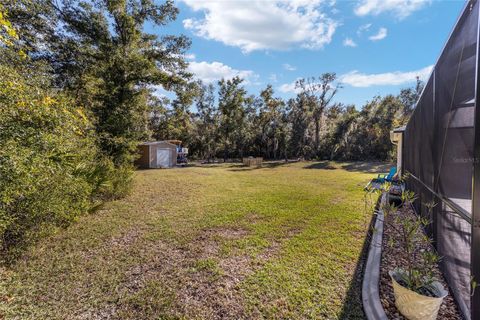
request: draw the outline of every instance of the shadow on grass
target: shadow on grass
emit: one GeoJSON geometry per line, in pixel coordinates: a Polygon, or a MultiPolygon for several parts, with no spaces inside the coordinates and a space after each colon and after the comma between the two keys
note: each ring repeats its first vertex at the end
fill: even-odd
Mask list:
{"type": "Polygon", "coordinates": [[[310,164],[310,165],[303,167],[306,169],[318,169],[331,170],[335,170],[339,168],[334,166],[328,161],[320,161],[322,162],[316,162],[310,164]]]}
{"type": "Polygon", "coordinates": [[[368,228],[368,232],[362,247],[361,253],[356,265],[353,277],[350,283],[344,303],[338,319],[346,320],[359,319],[367,319],[363,309],[362,294],[362,284],[368,253],[376,219],[376,215],[372,215],[368,228]]]}
{"type": "Polygon", "coordinates": [[[350,163],[342,164],[342,168],[348,171],[360,172],[371,173],[384,173],[389,172],[390,168],[394,166],[395,166],[395,164],[386,162],[352,162],[350,163]]]}
{"type": "Polygon", "coordinates": [[[205,163],[198,161],[191,161],[193,162],[189,162],[187,165],[181,166],[177,166],[173,167],[174,169],[193,168],[207,168],[205,169],[213,168],[211,169],[218,168],[234,168],[243,166],[241,162],[211,162],[210,163],[206,162],[205,163]]]}
{"type": "Polygon", "coordinates": [[[248,166],[241,164],[236,165],[236,166],[229,169],[227,170],[232,171],[252,171],[260,169],[272,169],[286,165],[293,163],[294,162],[285,162],[284,160],[281,160],[277,161],[273,161],[265,162],[260,165],[256,166],[248,166]]]}
{"type": "Polygon", "coordinates": [[[328,170],[343,169],[347,171],[355,172],[374,173],[384,173],[389,172],[390,168],[395,165],[387,162],[357,162],[335,163],[328,161],[321,161],[319,162],[314,162],[307,166],[305,166],[305,169],[321,169],[328,170]]]}
{"type": "MultiPolygon", "coordinates": [[[[307,162],[306,160],[304,168],[307,169],[315,169],[332,170],[341,169],[352,172],[377,173],[386,173],[396,164],[385,162],[364,162],[360,161],[356,162],[343,162],[323,161],[307,162]]],[[[230,171],[252,171],[260,169],[272,169],[298,162],[299,161],[290,161],[286,162],[283,160],[279,160],[275,161],[268,161],[264,162],[259,166],[248,166],[244,165],[240,162],[216,162],[208,163],[192,162],[185,166],[186,168],[191,167],[212,168],[216,168],[220,167],[225,168],[230,171]]],[[[151,170],[150,168],[145,170],[151,170]]]]}

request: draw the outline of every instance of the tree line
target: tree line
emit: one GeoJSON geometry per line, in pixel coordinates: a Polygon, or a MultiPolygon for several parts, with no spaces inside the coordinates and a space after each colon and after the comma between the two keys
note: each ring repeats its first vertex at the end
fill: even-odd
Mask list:
{"type": "Polygon", "coordinates": [[[227,159],[249,156],[262,156],[268,159],[287,159],[292,158],[345,160],[388,159],[392,157],[392,148],[388,136],[391,128],[406,122],[421,86],[404,90],[397,96],[376,97],[359,110],[353,106],[333,102],[335,95],[341,88],[334,73],[326,73],[317,78],[297,80],[297,96],[288,100],[278,98],[270,84],[255,97],[246,91],[241,78],[223,79],[214,85],[196,81],[189,71],[185,56],[191,44],[187,36],[167,34],[162,28],[175,20],[179,12],[172,0],[159,3],[153,0],[110,0],[84,1],[62,0],[0,0],[0,259],[5,263],[14,260],[27,245],[56,228],[67,226],[82,214],[95,211],[107,200],[121,197],[128,193],[137,156],[136,147],[140,141],[179,139],[189,148],[193,157],[210,161],[216,158],[227,159]],[[175,98],[170,100],[155,93],[158,86],[173,93],[175,98]],[[148,33],[143,29],[146,23],[156,26],[162,35],[148,33]]]}
{"type": "Polygon", "coordinates": [[[423,83],[418,78],[416,86],[403,89],[398,95],[376,96],[359,109],[355,106],[334,102],[335,95],[342,89],[335,73],[325,73],[319,76],[296,80],[296,97],[285,100],[276,96],[272,85],[268,85],[256,96],[248,93],[243,86],[242,78],[222,79],[215,85],[205,84],[200,81],[192,82],[188,89],[189,93],[172,101],[164,98],[153,107],[149,125],[152,139],[160,140],[179,139],[189,148],[192,157],[210,162],[219,159],[225,161],[232,158],[240,158],[248,156],[258,156],[274,160],[284,159],[353,160],[392,160],[394,156],[394,146],[390,141],[390,132],[393,128],[406,124],[413,110],[414,105],[423,87],[423,83]]]}

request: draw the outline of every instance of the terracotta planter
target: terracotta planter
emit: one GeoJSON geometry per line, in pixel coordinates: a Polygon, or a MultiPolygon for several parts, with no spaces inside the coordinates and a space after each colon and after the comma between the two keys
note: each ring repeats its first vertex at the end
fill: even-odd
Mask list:
{"type": "Polygon", "coordinates": [[[395,304],[397,308],[403,316],[410,320],[435,320],[437,317],[439,309],[445,297],[448,293],[439,282],[435,282],[432,284],[436,292],[437,297],[431,297],[419,294],[402,286],[396,281],[394,276],[396,272],[389,271],[394,291],[395,300],[395,304]]]}

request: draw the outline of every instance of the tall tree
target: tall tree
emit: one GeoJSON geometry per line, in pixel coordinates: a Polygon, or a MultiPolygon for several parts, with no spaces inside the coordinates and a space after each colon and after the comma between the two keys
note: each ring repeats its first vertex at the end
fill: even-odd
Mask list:
{"type": "Polygon", "coordinates": [[[31,57],[42,57],[51,64],[55,78],[55,86],[71,94],[79,104],[86,106],[94,113],[100,148],[119,165],[131,162],[136,142],[148,136],[148,107],[151,96],[150,87],[161,86],[168,90],[184,85],[185,81],[190,76],[186,70],[187,66],[183,56],[191,41],[184,36],[165,35],[161,37],[144,32],[144,26],[147,22],[157,26],[163,26],[176,19],[178,11],[171,0],[158,4],[151,0],[116,0],[80,1],[66,0],[44,1],[18,0],[14,7],[15,21],[28,30],[37,25],[42,26],[35,35],[27,31],[24,41],[30,43],[32,48],[31,57]],[[44,26],[41,13],[48,14],[48,27],[44,26]],[[36,18],[29,22],[28,17],[36,18]]]}
{"type": "Polygon", "coordinates": [[[354,106],[347,106],[340,111],[337,115],[335,123],[329,133],[328,145],[326,149],[329,153],[329,160],[351,160],[356,158],[352,151],[353,143],[355,136],[352,134],[356,129],[358,113],[354,106]]]}
{"type": "MultiPolygon", "coordinates": [[[[172,129],[169,135],[169,139],[181,140],[185,145],[189,145],[192,141],[193,131],[194,130],[193,115],[190,108],[199,93],[199,84],[195,82],[190,82],[176,89],[176,97],[172,103],[172,129]]],[[[163,137],[165,140],[167,137],[163,137]]]]}
{"type": "Polygon", "coordinates": [[[289,147],[291,153],[297,157],[301,157],[310,158],[312,155],[310,144],[311,136],[309,128],[310,127],[311,111],[309,110],[309,106],[306,95],[298,93],[295,99],[289,99],[287,103],[290,113],[290,121],[292,128],[291,137],[289,147]]]}
{"type": "Polygon", "coordinates": [[[404,106],[403,111],[403,117],[402,122],[406,123],[410,117],[412,113],[424,87],[424,83],[423,83],[418,76],[416,79],[416,85],[413,87],[405,88],[401,90],[398,96],[399,99],[404,106]]]}
{"type": "Polygon", "coordinates": [[[302,102],[307,104],[307,108],[311,113],[315,128],[314,143],[314,149],[317,156],[318,156],[320,145],[320,138],[321,122],[324,112],[330,105],[340,86],[339,84],[335,82],[337,78],[335,73],[325,73],[317,78],[313,77],[304,79],[297,80],[295,87],[300,90],[299,94],[303,96],[301,100],[302,102]]]}
{"type": "Polygon", "coordinates": [[[20,31],[17,36],[17,42],[28,55],[35,60],[47,59],[49,55],[49,51],[45,50],[48,45],[54,41],[55,27],[58,21],[55,11],[50,0],[0,0],[0,7],[3,7],[8,16],[9,23],[16,29],[20,31]]]}
{"type": "Polygon", "coordinates": [[[37,238],[38,234],[46,234],[53,226],[66,226],[92,207],[92,201],[109,192],[112,180],[107,179],[98,157],[94,133],[91,129],[92,124],[85,109],[77,105],[68,97],[52,88],[47,66],[43,63],[30,59],[26,54],[25,43],[21,40],[9,19],[7,11],[0,3],[0,146],[0,236],[0,263],[11,262],[20,254],[25,247],[37,238]]]}
{"type": "Polygon", "coordinates": [[[260,92],[261,102],[259,115],[261,128],[261,140],[264,145],[264,150],[265,157],[276,159],[278,155],[281,131],[282,129],[282,110],[285,105],[284,101],[279,98],[275,98],[273,89],[271,85],[267,85],[269,86],[260,92]]]}
{"type": "Polygon", "coordinates": [[[219,100],[220,122],[220,126],[219,130],[221,135],[221,139],[223,144],[223,157],[225,162],[230,154],[229,149],[236,147],[235,143],[238,137],[238,134],[243,125],[243,122],[245,118],[245,112],[244,105],[246,101],[246,91],[241,85],[243,81],[240,77],[235,77],[232,79],[227,80],[223,79],[219,82],[219,100]]]}
{"type": "Polygon", "coordinates": [[[214,158],[218,147],[217,139],[219,122],[219,116],[217,107],[215,104],[215,87],[211,84],[207,85],[201,84],[199,94],[196,101],[196,106],[197,112],[196,119],[197,117],[196,135],[197,143],[201,156],[209,162],[214,158]]]}
{"type": "Polygon", "coordinates": [[[281,101],[282,103],[279,109],[279,114],[276,133],[279,144],[279,150],[285,161],[288,161],[288,145],[291,138],[291,134],[292,128],[291,124],[289,122],[289,115],[290,117],[288,105],[282,100],[281,101]]]}

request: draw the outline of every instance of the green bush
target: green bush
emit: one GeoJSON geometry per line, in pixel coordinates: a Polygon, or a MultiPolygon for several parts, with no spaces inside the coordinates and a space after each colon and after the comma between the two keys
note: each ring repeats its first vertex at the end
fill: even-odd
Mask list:
{"type": "Polygon", "coordinates": [[[115,166],[112,160],[106,156],[102,156],[96,161],[96,165],[93,171],[85,172],[90,177],[89,180],[93,187],[93,200],[98,203],[107,200],[111,200],[121,198],[128,194],[131,188],[131,182],[135,166],[126,164],[119,166],[115,166]]]}
{"type": "Polygon", "coordinates": [[[0,68],[0,236],[1,257],[8,260],[17,255],[21,249],[39,234],[48,232],[50,228],[57,226],[66,226],[91,207],[91,200],[97,190],[96,183],[100,180],[97,173],[96,161],[98,154],[91,124],[83,108],[74,105],[68,98],[45,89],[50,87],[48,79],[40,66],[28,66],[25,70],[34,70],[37,75],[21,72],[22,68],[12,68],[2,64],[0,68]]]}
{"type": "MultiPolygon", "coordinates": [[[[44,64],[34,61],[24,53],[23,47],[15,30],[9,21],[3,8],[0,3],[0,262],[8,262],[17,257],[27,245],[42,235],[50,233],[52,228],[67,226],[80,215],[98,208],[103,201],[122,197],[129,191],[133,168],[129,161],[132,154],[127,152],[122,162],[103,151],[102,138],[98,133],[98,121],[93,124],[91,120],[95,118],[84,107],[76,105],[70,97],[53,88],[49,70],[44,64]]],[[[132,149],[136,145],[134,141],[127,140],[122,142],[132,149]]]]}

